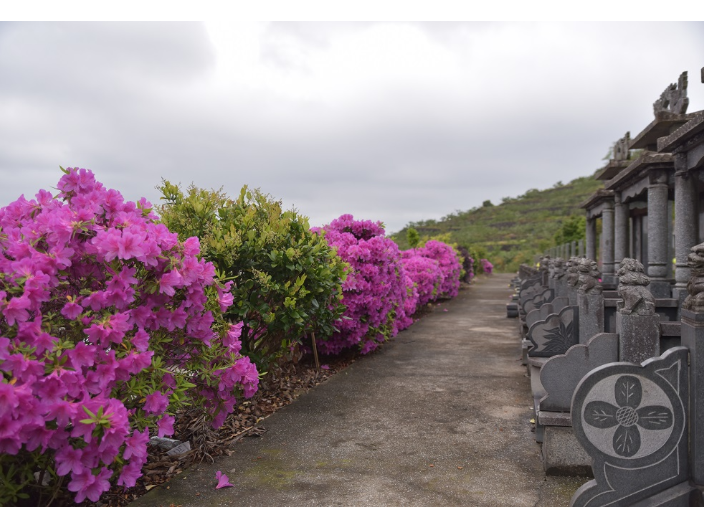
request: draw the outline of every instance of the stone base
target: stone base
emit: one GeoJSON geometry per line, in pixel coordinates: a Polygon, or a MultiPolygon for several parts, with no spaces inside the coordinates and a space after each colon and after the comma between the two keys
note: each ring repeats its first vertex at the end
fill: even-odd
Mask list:
{"type": "Polygon", "coordinates": [[[640,364],[647,359],[660,356],[660,318],[657,314],[651,315],[626,315],[616,312],[616,325],[619,331],[619,361],[640,364]]]}
{"type": "Polygon", "coordinates": [[[584,476],[593,477],[591,465],[592,461],[574,435],[571,427],[564,427],[544,426],[542,450],[543,466],[546,475],[575,476],[584,476]]]}
{"type": "Polygon", "coordinates": [[[661,492],[653,496],[633,504],[634,507],[677,507],[702,506],[702,491],[696,488],[691,486],[687,481],[661,492]]]}

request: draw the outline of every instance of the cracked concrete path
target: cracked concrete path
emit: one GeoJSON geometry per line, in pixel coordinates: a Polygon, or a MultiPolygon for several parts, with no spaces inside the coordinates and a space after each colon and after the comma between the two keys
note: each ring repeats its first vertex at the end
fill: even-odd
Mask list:
{"type": "Polygon", "coordinates": [[[132,506],[441,506],[568,506],[571,496],[586,478],[544,476],[538,446],[531,431],[531,386],[520,363],[517,320],[507,319],[505,305],[511,293],[508,284],[513,275],[497,274],[462,290],[457,298],[443,303],[372,355],[363,358],[260,423],[268,429],[261,438],[246,438],[235,445],[233,455],[193,467],[133,502],[132,506]],[[225,472],[234,486],[215,490],[215,471],[225,472]]]}

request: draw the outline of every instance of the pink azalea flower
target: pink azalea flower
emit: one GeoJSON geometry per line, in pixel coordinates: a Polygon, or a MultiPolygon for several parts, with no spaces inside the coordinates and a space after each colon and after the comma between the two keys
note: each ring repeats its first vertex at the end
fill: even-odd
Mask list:
{"type": "Polygon", "coordinates": [[[146,401],[142,408],[148,413],[146,414],[161,415],[165,411],[169,404],[169,397],[165,395],[160,392],[160,390],[146,396],[146,401]]]}
{"type": "Polygon", "coordinates": [[[169,415],[164,415],[161,419],[157,421],[158,429],[157,436],[164,437],[173,435],[174,431],[173,427],[175,420],[173,416],[169,415]]]}
{"type": "Polygon", "coordinates": [[[75,302],[70,302],[65,304],[61,310],[61,314],[68,319],[74,320],[83,312],[83,308],[75,302]]]}
{"type": "Polygon", "coordinates": [[[234,485],[229,482],[229,478],[223,473],[221,471],[217,471],[215,476],[218,482],[215,488],[216,489],[218,489],[228,487],[234,487],[232,486],[234,485]]]}

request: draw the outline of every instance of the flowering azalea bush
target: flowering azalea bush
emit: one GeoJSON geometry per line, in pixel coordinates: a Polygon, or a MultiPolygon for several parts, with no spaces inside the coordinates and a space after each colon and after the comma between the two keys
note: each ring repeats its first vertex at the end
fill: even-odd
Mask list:
{"type": "Polygon", "coordinates": [[[422,248],[416,249],[417,255],[435,260],[438,264],[444,278],[438,287],[437,298],[451,298],[456,296],[459,292],[460,278],[462,267],[456,252],[454,248],[447,243],[435,240],[428,240],[422,248]]]}
{"type": "Polygon", "coordinates": [[[434,259],[417,255],[420,250],[414,249],[403,251],[403,265],[407,275],[411,279],[415,285],[418,298],[417,305],[419,307],[437,299],[439,294],[439,289],[444,279],[444,275],[440,268],[439,263],[434,259]]]}
{"type": "Polygon", "coordinates": [[[489,261],[486,259],[481,259],[481,263],[483,270],[485,274],[491,274],[493,270],[493,264],[489,261]]]}
{"type": "Polygon", "coordinates": [[[328,339],[320,342],[318,349],[324,354],[336,354],[348,347],[359,346],[361,354],[365,354],[375,349],[382,343],[397,334],[399,330],[411,324],[410,314],[406,310],[415,307],[412,282],[407,281],[398,245],[385,236],[385,230],[380,222],[354,220],[352,215],[347,214],[340,217],[322,228],[313,228],[317,232],[322,232],[330,245],[336,247],[338,255],[349,264],[348,274],[343,287],[343,303],[346,308],[341,319],[335,322],[336,332],[328,339]]]}
{"type": "Polygon", "coordinates": [[[463,246],[458,246],[457,250],[461,256],[461,260],[463,271],[462,275],[460,280],[470,284],[475,275],[474,272],[474,258],[470,254],[469,250],[463,246]]]}
{"type": "Polygon", "coordinates": [[[198,258],[200,241],[193,237],[182,242],[158,220],[147,201],[125,202],[119,191],[106,189],[85,169],[67,169],[57,185],[59,192],[55,197],[42,189],[33,201],[22,197],[0,211],[0,503],[47,503],[65,488],[74,493],[76,502],[95,501],[113,484],[131,487],[141,475],[150,433],[165,437],[173,434],[174,412],[185,407],[200,408],[212,418],[213,427],[219,427],[241,396],[250,397],[258,390],[257,368],[240,353],[242,324],[227,324],[221,314],[232,304],[232,284],[219,282],[213,265],[198,258]]]}

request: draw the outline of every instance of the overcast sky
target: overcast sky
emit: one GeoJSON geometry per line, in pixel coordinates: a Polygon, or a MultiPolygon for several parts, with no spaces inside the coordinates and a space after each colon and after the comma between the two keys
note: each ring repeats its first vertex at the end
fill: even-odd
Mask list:
{"type": "Polygon", "coordinates": [[[595,172],[612,143],[630,130],[632,138],[652,120],[652,103],[684,71],[689,71],[689,112],[704,109],[704,89],[700,72],[704,64],[704,23],[671,23],[366,23],[231,23],[216,19],[212,22],[0,23],[0,205],[54,186],[61,175],[58,165],[89,168],[106,187],[119,189],[126,199],[159,201],[155,187],[161,179],[223,190],[235,197],[243,184],[258,188],[309,217],[312,225],[321,225],[347,212],[359,218],[383,221],[391,234],[414,220],[435,218],[510,196],[595,172]]]}

